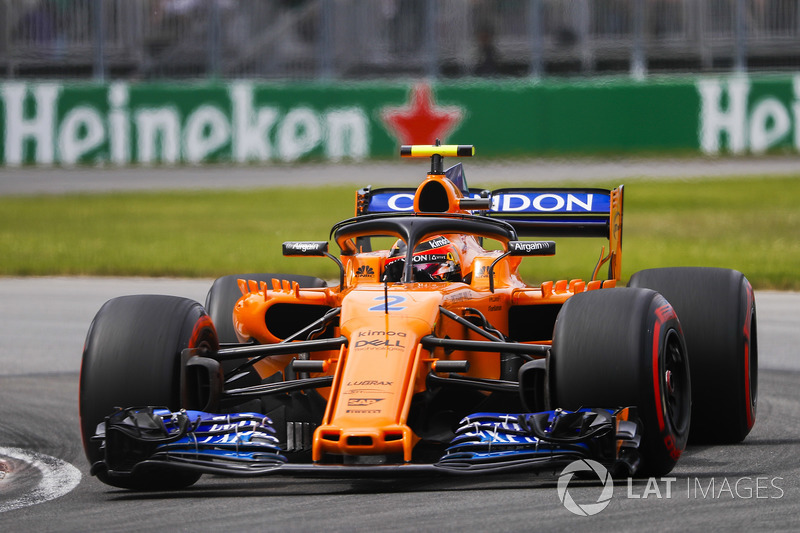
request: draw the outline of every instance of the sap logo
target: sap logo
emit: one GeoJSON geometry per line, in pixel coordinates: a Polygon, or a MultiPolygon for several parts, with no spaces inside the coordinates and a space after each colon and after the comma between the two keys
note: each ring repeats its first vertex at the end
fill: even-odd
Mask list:
{"type": "Polygon", "coordinates": [[[375,273],[374,269],[367,265],[361,265],[356,271],[356,277],[363,278],[373,277],[375,273]]]}
{"type": "Polygon", "coordinates": [[[364,407],[372,405],[381,401],[384,399],[376,398],[357,398],[355,399],[349,399],[347,405],[350,407],[364,407]]]}
{"type": "Polygon", "coordinates": [[[358,348],[366,346],[381,347],[383,346],[388,347],[397,347],[401,348],[405,347],[399,341],[395,341],[376,339],[371,340],[360,340],[355,343],[355,348],[358,348]]]}

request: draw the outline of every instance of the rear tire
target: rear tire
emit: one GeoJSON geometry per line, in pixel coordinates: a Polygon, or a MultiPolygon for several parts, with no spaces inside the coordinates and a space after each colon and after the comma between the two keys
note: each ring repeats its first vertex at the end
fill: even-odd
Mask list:
{"type": "Polygon", "coordinates": [[[742,273],[730,269],[695,267],[679,267],[644,270],[633,275],[629,283],[630,287],[647,287],[662,293],[674,308],[682,324],[690,359],[692,382],[692,425],[690,437],[693,442],[718,443],[737,443],[745,438],[755,423],[757,400],[757,374],[758,360],[756,306],[752,287],[742,273]]]}
{"type": "MultiPolygon", "coordinates": [[[[80,379],[79,405],[83,443],[86,456],[91,465],[105,457],[99,443],[91,440],[98,424],[119,407],[150,406],[165,407],[173,411],[180,409],[180,353],[184,348],[206,346],[215,350],[218,346],[214,326],[201,305],[192,300],[170,296],[139,295],[115,298],[104,304],[95,317],[88,331],[83,354],[80,379]]],[[[184,488],[196,482],[201,474],[164,468],[154,468],[130,477],[110,477],[104,472],[97,473],[101,481],[113,486],[138,490],[163,490],[184,488]]]]}
{"type": "Polygon", "coordinates": [[[322,279],[311,276],[265,273],[253,273],[249,274],[239,274],[220,277],[213,283],[206,297],[205,308],[215,325],[220,343],[237,343],[238,341],[233,324],[232,318],[234,306],[242,295],[238,285],[238,279],[253,280],[259,282],[271,283],[271,279],[285,280],[298,283],[300,287],[305,288],[326,287],[327,283],[322,279]]]}
{"type": "Polygon", "coordinates": [[[573,410],[583,407],[597,407],[610,408],[636,406],[643,429],[640,450],[642,465],[636,475],[662,476],[671,471],[685,447],[690,426],[691,388],[686,348],[677,316],[663,296],[653,291],[642,289],[606,289],[578,294],[566,301],[557,318],[548,368],[551,407],[573,410]]]}

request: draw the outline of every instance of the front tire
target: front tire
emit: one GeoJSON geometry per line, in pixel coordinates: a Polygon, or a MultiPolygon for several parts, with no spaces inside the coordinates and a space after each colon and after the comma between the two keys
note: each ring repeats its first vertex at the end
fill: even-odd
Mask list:
{"type": "Polygon", "coordinates": [[[610,408],[636,406],[643,429],[643,437],[639,448],[642,460],[638,474],[661,477],[671,471],[685,447],[689,433],[691,406],[691,387],[686,347],[678,318],[664,297],[653,291],[642,289],[607,289],[578,294],[566,301],[557,318],[548,370],[551,407],[574,410],[583,407],[597,407],[610,408]]]}
{"type": "MultiPolygon", "coordinates": [[[[84,450],[89,463],[93,464],[103,459],[104,455],[98,442],[90,440],[98,424],[119,407],[150,406],[165,407],[173,411],[180,409],[180,352],[186,348],[204,346],[215,350],[218,346],[214,326],[201,305],[192,300],[170,296],[138,295],[120,297],[108,301],[97,313],[88,331],[83,354],[80,379],[79,407],[84,450]]],[[[130,477],[112,477],[102,472],[97,475],[103,482],[113,486],[139,490],[159,490],[184,488],[196,482],[201,474],[157,467],[130,477]]]]}
{"type": "Polygon", "coordinates": [[[677,267],[643,270],[633,275],[629,283],[630,287],[647,287],[662,293],[674,308],[682,324],[689,353],[693,384],[692,395],[693,403],[691,437],[692,442],[717,443],[738,443],[746,437],[755,423],[757,400],[757,378],[758,360],[756,306],[752,287],[741,272],[727,269],[699,267],[677,267]]]}

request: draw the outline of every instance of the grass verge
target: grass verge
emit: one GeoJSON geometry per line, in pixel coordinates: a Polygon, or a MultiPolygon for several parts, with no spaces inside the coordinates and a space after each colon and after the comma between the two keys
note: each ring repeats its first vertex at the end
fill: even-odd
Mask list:
{"type": "MultiPolygon", "coordinates": [[[[159,192],[0,197],[0,276],[51,275],[88,275],[209,277],[255,271],[307,274],[336,279],[337,269],[329,259],[282,258],[280,244],[286,240],[325,240],[333,223],[353,215],[354,188],[333,186],[317,188],[282,188],[248,191],[159,192]]],[[[800,174],[792,177],[761,177],[676,180],[626,180],[624,235],[623,278],[642,268],[686,265],[727,267],[743,271],[756,288],[800,290],[800,174]]],[[[559,240],[557,256],[523,261],[523,276],[532,283],[546,279],[589,277],[600,254],[601,240],[559,240]]]]}

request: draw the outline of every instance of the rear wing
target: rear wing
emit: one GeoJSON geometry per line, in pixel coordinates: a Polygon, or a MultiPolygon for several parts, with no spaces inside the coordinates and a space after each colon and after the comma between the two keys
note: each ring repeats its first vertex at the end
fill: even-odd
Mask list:
{"type": "MultiPolygon", "coordinates": [[[[488,192],[492,200],[491,209],[479,212],[491,218],[500,219],[512,225],[520,236],[533,237],[598,237],[609,239],[609,254],[597,267],[609,260],[609,277],[619,280],[621,271],[620,261],[621,257],[623,196],[623,186],[611,190],[596,188],[502,188],[490,192],[473,188],[463,191],[466,196],[476,198],[486,197],[488,192]]],[[[357,191],[356,216],[386,213],[413,213],[416,188],[384,188],[372,189],[368,187],[357,191]]]]}

